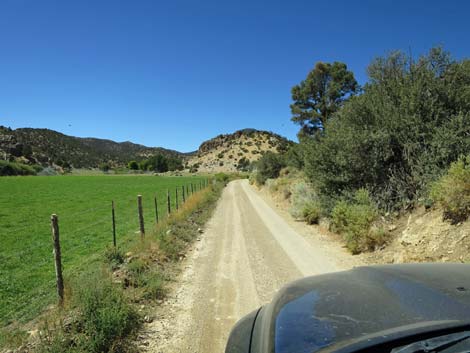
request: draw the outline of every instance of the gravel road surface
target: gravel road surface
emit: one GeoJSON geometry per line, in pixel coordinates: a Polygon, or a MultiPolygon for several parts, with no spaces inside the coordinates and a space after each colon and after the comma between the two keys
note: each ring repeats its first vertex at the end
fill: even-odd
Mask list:
{"type": "Polygon", "coordinates": [[[336,244],[312,236],[311,231],[301,234],[298,227],[293,228],[287,219],[278,212],[245,180],[230,182],[225,189],[212,218],[208,223],[204,233],[184,262],[184,270],[173,286],[173,290],[168,300],[156,311],[154,321],[146,325],[139,343],[142,351],[172,353],[183,352],[218,353],[223,352],[230,330],[237,320],[270,300],[282,286],[293,280],[312,275],[342,270],[353,266],[354,262],[349,260],[350,256],[336,244]]]}

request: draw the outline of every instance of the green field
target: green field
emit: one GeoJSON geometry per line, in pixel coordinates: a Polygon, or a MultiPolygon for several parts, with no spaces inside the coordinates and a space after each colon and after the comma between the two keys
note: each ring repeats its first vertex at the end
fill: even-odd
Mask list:
{"type": "Polygon", "coordinates": [[[194,177],[117,176],[56,176],[52,177],[0,177],[0,327],[15,321],[24,322],[34,317],[46,306],[55,301],[54,267],[50,223],[50,215],[55,212],[59,217],[59,221],[64,273],[66,278],[97,263],[107,246],[112,246],[111,199],[116,205],[117,237],[118,246],[135,237],[139,237],[138,231],[137,194],[143,195],[144,215],[147,234],[155,223],[154,194],[158,197],[160,219],[166,217],[166,192],[170,189],[173,210],[175,189],[184,185],[199,184],[202,178],[194,177]]]}

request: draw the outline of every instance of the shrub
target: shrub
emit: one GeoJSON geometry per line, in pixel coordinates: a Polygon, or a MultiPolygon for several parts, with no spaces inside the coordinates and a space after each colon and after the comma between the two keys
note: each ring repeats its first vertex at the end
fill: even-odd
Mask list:
{"type": "Polygon", "coordinates": [[[386,243],[387,239],[385,228],[381,227],[372,226],[369,231],[367,235],[367,238],[364,244],[367,248],[367,250],[373,250],[378,247],[381,246],[386,243]]]}
{"type": "Polygon", "coordinates": [[[41,343],[36,351],[46,353],[66,352],[70,353],[87,352],[97,353],[112,352],[131,352],[131,345],[128,337],[138,330],[140,326],[139,316],[133,307],[128,303],[123,291],[114,285],[109,277],[100,273],[95,273],[86,277],[82,276],[74,287],[77,289],[73,292],[72,305],[74,314],[71,325],[62,328],[59,322],[50,322],[46,321],[44,326],[40,331],[45,333],[41,336],[41,343]]]}
{"type": "Polygon", "coordinates": [[[237,168],[237,170],[244,171],[248,171],[250,167],[250,162],[247,158],[243,157],[238,161],[237,168]]]}
{"type": "Polygon", "coordinates": [[[280,171],[285,165],[284,159],[279,155],[272,152],[266,152],[258,161],[256,164],[257,170],[256,177],[256,181],[259,185],[263,185],[267,179],[272,178],[278,178],[280,171]]]}
{"type": "Polygon", "coordinates": [[[112,352],[114,347],[116,338],[122,338],[132,333],[135,329],[139,327],[139,320],[136,311],[127,303],[122,291],[116,288],[113,284],[110,279],[91,277],[79,286],[75,298],[75,304],[79,311],[78,326],[82,334],[78,344],[84,347],[84,351],[95,352],[112,352]]]}
{"type": "Polygon", "coordinates": [[[224,184],[225,186],[230,180],[230,176],[228,174],[224,173],[218,173],[214,175],[216,182],[220,182],[224,184]]]}
{"type": "Polygon", "coordinates": [[[470,77],[470,60],[454,61],[442,48],[432,48],[429,53],[416,60],[403,53],[395,52],[385,57],[375,59],[368,68],[369,80],[364,86],[363,93],[348,100],[325,125],[321,133],[300,143],[304,146],[305,170],[309,180],[317,186],[320,194],[330,198],[337,198],[365,186],[371,191],[380,208],[388,211],[402,208],[415,202],[427,192],[430,183],[440,176],[459,155],[470,153],[470,106],[468,97],[470,77]]]}
{"type": "Polygon", "coordinates": [[[111,168],[110,164],[105,162],[104,163],[100,163],[99,168],[101,170],[104,172],[108,172],[111,168]]]}
{"type": "Polygon", "coordinates": [[[317,203],[318,199],[317,195],[313,189],[312,186],[303,181],[295,183],[291,187],[291,206],[289,210],[290,214],[295,218],[302,219],[304,214],[304,209],[308,208],[308,205],[312,204],[317,203]]]}
{"type": "Polygon", "coordinates": [[[197,163],[193,164],[195,165],[190,166],[189,171],[190,173],[194,173],[198,172],[199,164],[197,163]]]}
{"type": "Polygon", "coordinates": [[[224,158],[224,153],[218,153],[217,158],[220,159],[224,158]]]}
{"type": "Polygon", "coordinates": [[[333,230],[343,235],[348,248],[352,253],[356,254],[369,248],[368,239],[369,231],[372,224],[378,215],[378,211],[376,206],[370,197],[369,192],[365,189],[360,189],[356,191],[353,201],[340,200],[333,209],[332,214],[332,226],[333,230]]]}
{"type": "Polygon", "coordinates": [[[302,210],[302,216],[305,221],[309,224],[318,224],[321,216],[321,207],[319,203],[317,202],[312,202],[307,204],[306,204],[302,210]]]}
{"type": "Polygon", "coordinates": [[[20,163],[4,161],[0,161],[0,176],[8,176],[23,175],[21,176],[28,175],[36,175],[36,171],[35,168],[31,167],[31,166],[20,163]]]}
{"type": "Polygon", "coordinates": [[[444,211],[444,219],[447,219],[454,223],[462,222],[468,218],[470,214],[470,156],[462,157],[456,162],[452,163],[447,173],[431,186],[431,198],[443,207],[444,211]]]}
{"type": "Polygon", "coordinates": [[[128,164],[128,168],[131,170],[138,170],[139,168],[139,166],[137,162],[135,161],[130,161],[128,164]]]}

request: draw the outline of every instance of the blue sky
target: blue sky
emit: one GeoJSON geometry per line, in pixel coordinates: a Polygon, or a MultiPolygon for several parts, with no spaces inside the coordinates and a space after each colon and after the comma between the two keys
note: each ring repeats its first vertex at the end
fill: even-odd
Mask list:
{"type": "Polygon", "coordinates": [[[290,88],[304,78],[317,61],[344,61],[355,74],[359,82],[366,82],[365,70],[371,59],[395,49],[411,50],[414,56],[426,52],[431,46],[442,45],[458,59],[470,56],[470,1],[300,1],[292,0],[286,1],[120,0],[0,0],[0,124],[14,127],[47,127],[70,135],[99,137],[165,147],[185,151],[195,150],[203,140],[241,128],[250,127],[274,131],[295,140],[298,126],[290,122],[290,88]]]}

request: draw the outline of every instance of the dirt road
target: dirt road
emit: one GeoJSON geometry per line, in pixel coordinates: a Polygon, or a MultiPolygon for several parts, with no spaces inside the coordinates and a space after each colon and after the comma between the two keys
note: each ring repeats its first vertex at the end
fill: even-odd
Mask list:
{"type": "Polygon", "coordinates": [[[248,184],[247,180],[231,182],[225,189],[214,214],[200,240],[188,257],[181,277],[174,286],[174,292],[155,314],[155,320],[147,326],[141,337],[141,347],[143,351],[168,353],[185,352],[216,353],[223,352],[230,329],[238,319],[270,300],[276,292],[286,283],[305,276],[341,270],[354,265],[345,251],[338,246],[310,235],[300,234],[281,216],[248,184]]]}

